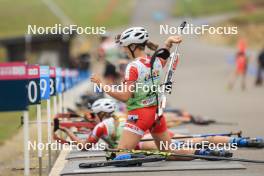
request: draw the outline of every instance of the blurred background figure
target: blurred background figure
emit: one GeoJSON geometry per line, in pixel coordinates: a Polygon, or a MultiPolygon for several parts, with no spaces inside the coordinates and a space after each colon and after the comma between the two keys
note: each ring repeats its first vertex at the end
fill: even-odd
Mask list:
{"type": "Polygon", "coordinates": [[[256,81],[256,86],[261,86],[263,83],[263,74],[262,76],[264,69],[264,46],[258,57],[258,67],[256,81]]]}
{"type": "Polygon", "coordinates": [[[105,65],[103,76],[105,80],[108,84],[115,84],[119,78],[119,75],[117,71],[117,64],[119,57],[119,51],[117,46],[114,40],[111,38],[109,33],[107,33],[100,36],[100,42],[98,50],[98,61],[100,61],[104,63],[105,65]]]}
{"type": "Polygon", "coordinates": [[[238,43],[238,49],[237,53],[235,57],[235,69],[232,75],[231,79],[229,83],[228,88],[231,89],[233,88],[235,83],[238,78],[241,78],[241,89],[244,90],[246,89],[246,78],[248,62],[248,58],[246,52],[246,43],[244,39],[240,39],[238,43]]]}
{"type": "Polygon", "coordinates": [[[78,68],[84,70],[90,69],[90,66],[91,62],[90,64],[91,57],[90,53],[82,53],[84,54],[80,54],[78,58],[78,68]]]}
{"type": "Polygon", "coordinates": [[[118,84],[123,77],[124,73],[124,71],[128,62],[128,60],[126,56],[122,53],[109,33],[105,34],[100,36],[100,42],[98,50],[98,61],[103,62],[105,65],[105,69],[103,75],[103,76],[105,80],[108,84],[118,84]]]}

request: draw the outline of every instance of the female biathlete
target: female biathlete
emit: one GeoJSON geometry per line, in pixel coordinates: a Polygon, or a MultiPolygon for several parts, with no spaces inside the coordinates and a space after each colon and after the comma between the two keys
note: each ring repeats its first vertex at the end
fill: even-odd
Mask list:
{"type": "Polygon", "coordinates": [[[105,141],[110,147],[114,148],[118,147],[116,141],[120,138],[121,132],[124,126],[125,119],[119,118],[116,117],[114,113],[116,109],[116,104],[114,100],[105,98],[104,98],[97,100],[93,103],[91,108],[94,115],[95,121],[98,122],[98,123],[89,135],[87,139],[83,140],[77,137],[72,131],[67,128],[63,127],[60,127],[60,131],[61,130],[67,134],[74,143],[79,144],[83,144],[81,145],[86,147],[83,149],[89,149],[101,139],[105,141]]]}
{"type": "MultiPolygon", "coordinates": [[[[169,147],[171,144],[171,139],[166,124],[164,116],[158,122],[156,121],[157,99],[156,94],[144,91],[144,85],[149,87],[154,86],[158,87],[160,84],[162,70],[166,63],[166,61],[170,54],[169,51],[173,44],[182,42],[180,36],[170,36],[165,42],[165,46],[162,53],[159,54],[159,59],[156,59],[153,64],[152,75],[151,72],[151,59],[145,52],[145,46],[152,50],[157,50],[158,46],[149,41],[149,37],[147,31],[142,27],[133,27],[126,30],[120,35],[117,36],[117,43],[122,47],[124,51],[133,61],[127,65],[125,76],[125,84],[122,85],[122,89],[116,89],[116,87],[110,87],[103,82],[99,76],[95,75],[91,76],[91,80],[92,82],[102,86],[105,92],[116,99],[127,103],[128,117],[118,145],[118,149],[129,149],[127,150],[135,149],[140,140],[143,136],[145,132],[149,130],[154,140],[158,149],[164,151],[169,151],[171,149],[160,146],[161,141],[169,147]]],[[[203,154],[207,152],[200,150],[178,150],[174,152],[184,154],[203,154]]],[[[118,155],[116,159],[125,159],[133,157],[131,154],[118,155]]],[[[183,158],[174,158],[178,160],[183,158]]]]}
{"type": "MultiPolygon", "coordinates": [[[[158,46],[149,41],[149,37],[147,31],[142,27],[134,27],[126,30],[120,35],[117,38],[118,44],[123,47],[124,51],[133,61],[127,65],[125,76],[125,85],[123,85],[123,90],[117,90],[113,88],[105,92],[116,99],[127,103],[128,117],[119,143],[118,148],[123,149],[134,149],[146,131],[149,130],[154,139],[157,147],[161,141],[171,143],[170,138],[164,118],[161,118],[160,122],[154,126],[157,106],[157,102],[155,94],[151,94],[148,92],[144,92],[143,87],[144,85],[151,86],[153,83],[150,76],[150,59],[144,51],[146,46],[152,50],[156,50],[158,46]],[[141,87],[138,85],[141,84],[141,87]]],[[[163,57],[153,63],[153,73],[155,73],[155,85],[159,86],[162,69],[169,55],[167,54],[165,53],[163,57]]],[[[180,43],[181,41],[180,37],[176,36],[171,36],[165,42],[165,47],[167,52],[168,53],[173,43],[180,43]]],[[[97,75],[93,75],[90,80],[97,84],[101,84],[102,88],[107,87],[97,75]]]]}

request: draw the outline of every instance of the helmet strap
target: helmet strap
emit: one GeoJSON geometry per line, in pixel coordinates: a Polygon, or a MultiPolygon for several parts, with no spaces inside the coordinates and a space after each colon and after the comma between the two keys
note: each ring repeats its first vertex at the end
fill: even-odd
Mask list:
{"type": "Polygon", "coordinates": [[[131,53],[133,58],[135,58],[135,53],[134,55],[135,50],[138,48],[138,44],[137,46],[136,44],[134,48],[130,47],[133,45],[131,43],[129,46],[128,44],[128,48],[131,53]]]}
{"type": "Polygon", "coordinates": [[[107,118],[111,117],[113,112],[109,113],[105,112],[99,112],[102,114],[99,115],[97,114],[101,122],[103,121],[103,119],[107,117],[107,118]]]}

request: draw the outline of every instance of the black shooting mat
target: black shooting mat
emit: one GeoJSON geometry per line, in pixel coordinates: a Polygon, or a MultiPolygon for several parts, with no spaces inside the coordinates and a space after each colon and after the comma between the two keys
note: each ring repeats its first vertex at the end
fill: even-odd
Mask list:
{"type": "Polygon", "coordinates": [[[202,160],[186,161],[164,161],[148,163],[144,163],[143,166],[137,167],[116,167],[112,166],[108,167],[92,168],[79,168],[79,164],[81,163],[88,162],[96,162],[101,160],[83,160],[81,161],[68,161],[61,173],[59,174],[64,175],[86,174],[105,173],[111,173],[132,172],[149,172],[170,171],[177,171],[198,170],[232,170],[245,169],[247,168],[243,165],[237,162],[217,161],[206,161],[202,160]]]}

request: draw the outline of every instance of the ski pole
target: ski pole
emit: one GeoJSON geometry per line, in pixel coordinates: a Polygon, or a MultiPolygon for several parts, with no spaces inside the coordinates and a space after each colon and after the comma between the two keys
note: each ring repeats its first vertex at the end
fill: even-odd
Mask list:
{"type": "MultiPolygon", "coordinates": [[[[218,134],[197,134],[193,135],[181,136],[177,136],[170,138],[173,139],[179,139],[194,138],[201,138],[206,137],[221,136],[229,136],[238,135],[236,136],[241,137],[242,133],[242,131],[237,131],[239,132],[222,133],[218,134]]],[[[151,138],[149,139],[142,139],[140,140],[141,142],[152,141],[155,139],[151,138]]]]}

